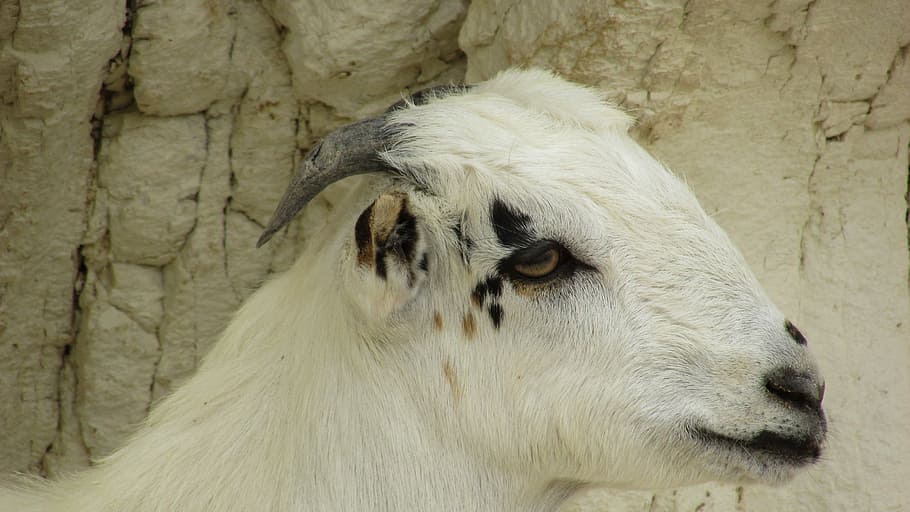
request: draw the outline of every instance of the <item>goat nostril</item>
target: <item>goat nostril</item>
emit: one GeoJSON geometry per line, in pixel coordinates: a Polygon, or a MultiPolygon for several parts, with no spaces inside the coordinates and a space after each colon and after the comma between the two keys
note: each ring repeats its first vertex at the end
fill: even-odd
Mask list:
{"type": "Polygon", "coordinates": [[[804,373],[799,373],[791,368],[783,368],[772,372],[766,376],[765,386],[768,391],[780,399],[792,405],[816,411],[820,410],[824,391],[824,384],[820,384],[808,375],[804,373]]]}
{"type": "Polygon", "coordinates": [[[797,344],[802,345],[807,345],[807,340],[799,330],[789,320],[785,320],[785,328],[791,337],[797,344]]]}

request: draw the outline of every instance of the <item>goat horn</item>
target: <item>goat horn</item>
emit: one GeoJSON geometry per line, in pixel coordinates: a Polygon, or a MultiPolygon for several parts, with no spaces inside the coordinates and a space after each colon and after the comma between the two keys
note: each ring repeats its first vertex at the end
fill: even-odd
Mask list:
{"type": "Polygon", "coordinates": [[[340,128],[326,136],[309,151],[300,165],[257,243],[257,247],[261,247],[279,230],[286,226],[305,205],[327,186],[343,178],[360,174],[392,170],[380,159],[379,154],[386,146],[388,142],[387,132],[384,127],[387,121],[385,115],[356,122],[340,128]]]}

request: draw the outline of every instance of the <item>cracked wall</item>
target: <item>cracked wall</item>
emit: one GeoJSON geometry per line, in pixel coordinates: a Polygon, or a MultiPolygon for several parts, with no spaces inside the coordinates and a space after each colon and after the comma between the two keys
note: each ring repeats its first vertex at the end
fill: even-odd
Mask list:
{"type": "Polygon", "coordinates": [[[899,509],[910,505],[901,488],[910,472],[899,456],[910,451],[910,300],[908,296],[908,144],[910,137],[910,13],[901,0],[878,0],[863,6],[829,0],[778,0],[770,3],[685,1],[623,2],[476,0],[469,5],[453,0],[388,1],[380,12],[364,3],[276,0],[134,0],[69,2],[0,0],[0,429],[0,469],[55,474],[84,465],[116,448],[153,403],[189,376],[233,311],[265,278],[289,265],[309,232],[320,227],[343,183],[314,201],[301,221],[260,250],[253,247],[300,154],[317,138],[344,122],[380,111],[404,90],[453,81],[482,79],[511,64],[543,66],[604,89],[639,117],[635,136],[691,183],[701,201],[739,245],[771,295],[809,337],[827,377],[832,446],[821,466],[782,489],[710,485],[663,492],[592,492],[568,509],[649,511],[899,509]]]}
{"type": "Polygon", "coordinates": [[[254,243],[285,187],[299,154],[315,138],[354,118],[376,112],[400,98],[400,90],[463,80],[465,61],[455,39],[466,10],[462,1],[390,2],[382,19],[373,21],[362,6],[328,9],[329,3],[238,0],[126,0],[67,5],[51,2],[22,3],[0,1],[0,220],[0,392],[0,468],[54,474],[79,467],[119,446],[153,403],[188,377],[237,307],[268,275],[289,266],[299,246],[331,209],[332,192],[314,202],[305,221],[261,250],[254,243]],[[359,48],[351,45],[343,29],[350,19],[364,20],[359,48]],[[361,85],[367,75],[375,80],[367,90],[361,85]],[[311,62],[318,55],[333,57],[311,62]]]}

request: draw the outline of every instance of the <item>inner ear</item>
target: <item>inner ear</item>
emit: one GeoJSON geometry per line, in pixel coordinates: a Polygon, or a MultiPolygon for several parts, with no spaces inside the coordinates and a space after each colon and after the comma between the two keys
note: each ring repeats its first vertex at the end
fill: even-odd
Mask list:
{"type": "Polygon", "coordinates": [[[368,306],[375,313],[387,313],[413,298],[429,271],[425,237],[420,223],[407,193],[399,190],[392,190],[381,193],[372,204],[361,213],[354,226],[354,238],[356,249],[356,264],[365,280],[366,289],[361,291],[363,300],[374,303],[368,306]]]}
{"type": "Polygon", "coordinates": [[[383,192],[374,202],[361,213],[355,225],[355,239],[358,255],[357,260],[359,265],[371,268],[380,279],[388,279],[389,263],[398,263],[407,270],[415,266],[416,248],[420,237],[416,218],[411,210],[407,194],[400,191],[383,192]]]}

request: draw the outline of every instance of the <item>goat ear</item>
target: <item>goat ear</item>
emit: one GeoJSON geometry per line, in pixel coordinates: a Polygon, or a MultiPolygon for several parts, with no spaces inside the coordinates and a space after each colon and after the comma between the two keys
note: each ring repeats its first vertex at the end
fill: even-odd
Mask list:
{"type": "Polygon", "coordinates": [[[355,298],[370,316],[385,317],[411,300],[420,290],[428,271],[428,257],[425,238],[420,221],[413,211],[407,193],[396,190],[382,192],[374,202],[363,211],[355,224],[354,231],[356,275],[363,286],[354,291],[355,298]]]}

